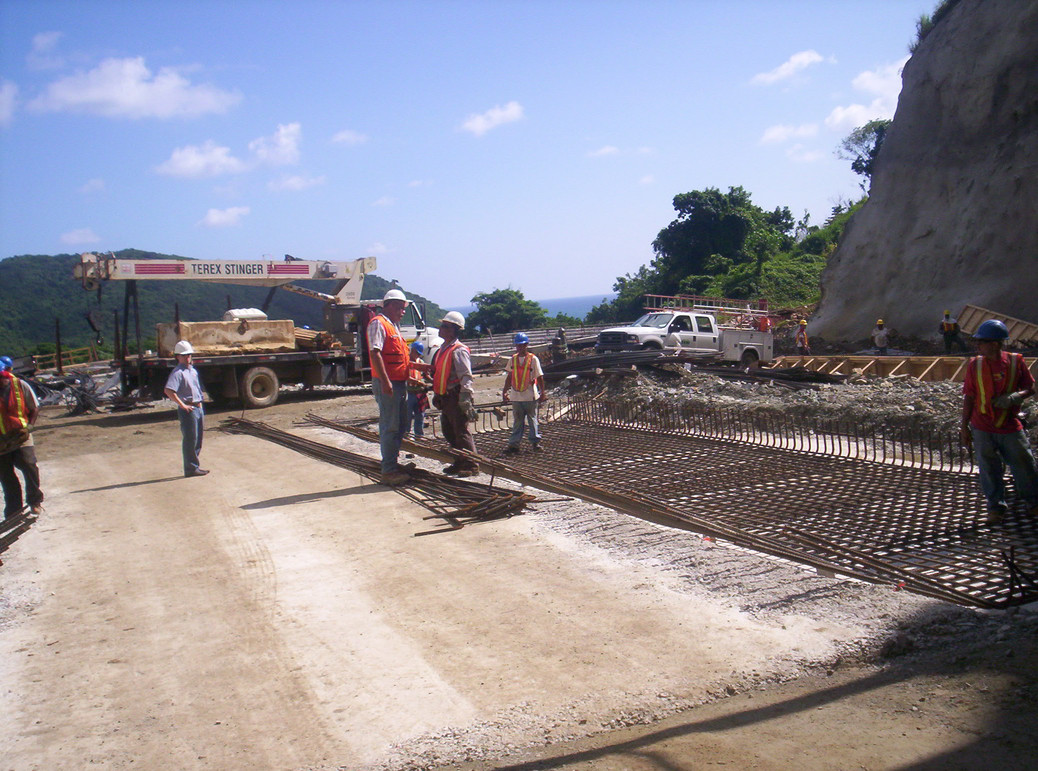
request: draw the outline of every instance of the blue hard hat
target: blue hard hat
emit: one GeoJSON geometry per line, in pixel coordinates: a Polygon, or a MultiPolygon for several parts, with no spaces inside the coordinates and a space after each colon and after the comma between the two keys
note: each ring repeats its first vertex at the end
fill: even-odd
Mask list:
{"type": "Polygon", "coordinates": [[[410,345],[410,350],[420,355],[424,354],[425,347],[421,341],[416,340],[410,345]]]}
{"type": "Polygon", "coordinates": [[[1006,340],[1009,336],[1009,331],[1005,324],[1001,321],[994,319],[989,319],[980,324],[973,336],[976,340],[1006,340]]]}
{"type": "Polygon", "coordinates": [[[0,356],[0,371],[13,369],[13,362],[10,357],[5,355],[6,356],[0,356]]]}
{"type": "Polygon", "coordinates": [[[521,332],[517,332],[514,337],[513,342],[514,345],[527,344],[529,343],[529,338],[526,333],[521,332]]]}

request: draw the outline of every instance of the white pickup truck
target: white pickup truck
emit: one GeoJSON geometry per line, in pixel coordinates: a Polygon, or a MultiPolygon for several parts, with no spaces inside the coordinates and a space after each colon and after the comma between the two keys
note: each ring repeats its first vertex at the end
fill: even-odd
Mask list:
{"type": "Polygon", "coordinates": [[[773,337],[771,333],[749,329],[719,326],[713,314],[697,311],[661,311],[648,312],[630,325],[606,329],[599,333],[595,349],[597,353],[640,350],[676,350],[717,354],[721,360],[736,362],[742,367],[754,367],[761,362],[770,362],[773,357],[773,337]]]}

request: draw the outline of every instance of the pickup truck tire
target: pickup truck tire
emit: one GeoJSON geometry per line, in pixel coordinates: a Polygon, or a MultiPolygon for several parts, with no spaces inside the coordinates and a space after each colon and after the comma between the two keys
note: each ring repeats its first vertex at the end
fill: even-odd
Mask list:
{"type": "Polygon", "coordinates": [[[651,340],[644,343],[641,347],[644,350],[662,350],[663,348],[662,344],[655,340],[651,340]]]}
{"type": "Polygon", "coordinates": [[[268,407],[274,404],[278,398],[279,382],[277,376],[272,370],[266,367],[259,366],[248,369],[244,374],[241,380],[241,398],[246,408],[255,409],[268,407]]]}
{"type": "Polygon", "coordinates": [[[757,369],[759,362],[759,357],[756,351],[752,350],[745,350],[740,359],[740,367],[743,369],[757,369]]]}

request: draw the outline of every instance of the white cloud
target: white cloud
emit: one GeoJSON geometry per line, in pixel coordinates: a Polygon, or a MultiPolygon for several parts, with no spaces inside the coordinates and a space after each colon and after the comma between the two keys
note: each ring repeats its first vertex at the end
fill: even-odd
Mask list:
{"type": "Polygon", "coordinates": [[[18,87],[14,83],[7,81],[2,81],[0,84],[0,126],[5,126],[10,124],[13,118],[17,102],[18,87]]]}
{"type": "Polygon", "coordinates": [[[279,124],[273,136],[258,138],[249,143],[249,148],[259,161],[272,165],[290,165],[298,162],[300,156],[299,145],[301,138],[301,124],[297,122],[289,124],[279,124]]]}
{"type": "Polygon", "coordinates": [[[392,197],[388,196],[382,196],[373,202],[372,206],[382,207],[387,206],[391,206],[396,203],[396,199],[392,197]]]}
{"type": "Polygon", "coordinates": [[[248,167],[244,162],[232,156],[229,148],[217,145],[211,140],[207,140],[202,146],[191,145],[175,149],[169,159],[155,168],[158,173],[171,176],[194,178],[214,176],[245,171],[248,167]]]}
{"type": "Polygon", "coordinates": [[[810,163],[829,156],[827,154],[817,150],[809,150],[800,144],[796,144],[786,150],[786,156],[795,162],[810,163]]]}
{"type": "Polygon", "coordinates": [[[331,140],[334,143],[339,143],[349,145],[359,145],[367,142],[369,137],[362,133],[347,129],[334,134],[331,140]]]}
{"type": "Polygon", "coordinates": [[[638,184],[641,185],[650,185],[654,183],[655,179],[654,175],[646,175],[641,177],[638,184]]]}
{"type": "Polygon", "coordinates": [[[375,242],[367,251],[368,254],[373,255],[385,254],[389,251],[386,245],[380,242],[375,242]]]}
{"type": "Polygon", "coordinates": [[[241,207],[232,207],[225,209],[209,209],[206,215],[198,224],[211,228],[222,227],[236,226],[241,224],[241,219],[250,213],[250,207],[243,206],[241,207]]]}
{"type": "Polygon", "coordinates": [[[750,82],[755,85],[770,85],[790,78],[800,71],[812,65],[824,61],[823,57],[814,50],[806,50],[794,54],[785,62],[773,70],[755,75],[750,82]]]}
{"type": "Polygon", "coordinates": [[[27,57],[27,62],[30,68],[37,70],[55,69],[63,66],[64,62],[63,58],[54,54],[57,44],[62,36],[62,32],[51,31],[37,34],[32,38],[32,48],[27,57]]]}
{"type": "Polygon", "coordinates": [[[88,194],[105,191],[106,186],[105,181],[100,178],[94,178],[89,180],[79,188],[79,193],[88,194]]]}
{"type": "Polygon", "coordinates": [[[101,239],[89,228],[82,228],[65,233],[60,236],[61,243],[68,245],[78,245],[98,243],[101,239]]]}
{"type": "Polygon", "coordinates": [[[273,191],[300,191],[312,187],[324,184],[326,180],[325,176],[315,177],[306,177],[299,175],[294,175],[290,176],[285,176],[278,180],[269,181],[267,187],[273,191]]]}
{"type": "Polygon", "coordinates": [[[635,152],[642,155],[652,154],[654,152],[653,148],[646,146],[637,148],[635,152]]]}
{"type": "Polygon", "coordinates": [[[517,101],[511,101],[503,106],[496,106],[481,114],[473,114],[468,116],[460,128],[478,137],[499,126],[520,120],[524,117],[524,109],[517,101]]]}
{"type": "Polygon", "coordinates": [[[88,113],[117,118],[161,118],[194,117],[209,113],[222,113],[240,101],[241,94],[222,90],[210,85],[193,85],[174,68],[163,68],[155,75],[146,67],[143,57],[121,59],[109,58],[90,71],[78,73],[51,83],[44,94],[30,102],[30,108],[41,111],[67,111],[88,113]]]}
{"type": "Polygon", "coordinates": [[[901,71],[908,58],[907,56],[898,61],[870,71],[863,71],[851,81],[854,88],[874,97],[867,106],[859,103],[835,107],[825,119],[826,126],[832,130],[847,131],[863,125],[871,120],[893,118],[902,84],[901,71]]]}
{"type": "Polygon", "coordinates": [[[610,145],[606,145],[597,149],[598,150],[589,151],[587,154],[588,157],[603,157],[618,154],[619,152],[619,148],[610,145]]]}
{"type": "Polygon", "coordinates": [[[798,126],[779,124],[767,128],[758,143],[762,145],[769,144],[782,143],[792,138],[799,137],[801,138],[815,136],[818,130],[818,124],[809,123],[798,126]]]}
{"type": "Polygon", "coordinates": [[[417,179],[409,182],[407,187],[413,188],[426,187],[432,185],[432,181],[426,180],[417,179]]]}

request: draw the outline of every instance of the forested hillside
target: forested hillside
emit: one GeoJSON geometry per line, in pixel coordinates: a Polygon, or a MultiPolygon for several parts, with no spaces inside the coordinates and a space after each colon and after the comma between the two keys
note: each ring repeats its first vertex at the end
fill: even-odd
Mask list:
{"type": "MultiPolygon", "coordinates": [[[[110,346],[114,333],[114,310],[122,316],[125,282],[108,282],[99,293],[86,291],[73,277],[73,268],[80,258],[78,254],[22,255],[0,260],[0,353],[16,356],[36,352],[41,344],[47,349],[55,340],[55,319],[60,320],[63,346],[81,347],[93,341],[96,337],[87,320],[87,313],[92,312],[100,327],[106,344],[110,346]]],[[[156,323],[173,321],[177,303],[183,321],[218,320],[228,307],[259,307],[267,296],[268,288],[185,281],[139,281],[138,286],[142,338],[154,338],[156,323]]],[[[292,319],[297,324],[320,328],[322,324],[321,302],[279,290],[267,314],[273,319],[292,319]]],[[[376,275],[366,277],[362,298],[379,299],[392,284],[376,275]]],[[[175,256],[131,249],[115,252],[117,257],[128,259],[164,259],[175,256]]],[[[426,305],[429,318],[438,319],[443,312],[442,308],[403,287],[408,296],[426,305]]],[[[330,282],[298,282],[319,291],[329,291],[330,282]]]]}

